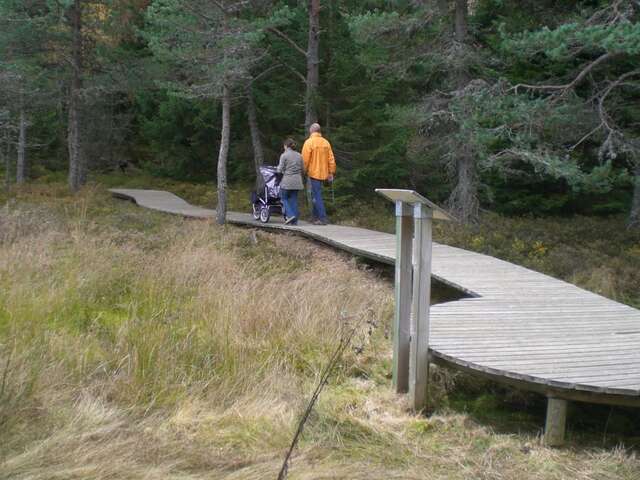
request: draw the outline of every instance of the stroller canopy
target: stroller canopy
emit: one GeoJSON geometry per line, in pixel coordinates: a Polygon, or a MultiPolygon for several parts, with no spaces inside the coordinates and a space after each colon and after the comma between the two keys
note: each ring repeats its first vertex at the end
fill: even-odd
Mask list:
{"type": "Polygon", "coordinates": [[[264,195],[264,191],[269,197],[276,198],[280,198],[280,178],[275,166],[264,165],[260,167],[260,175],[258,178],[257,192],[260,196],[264,195]]]}

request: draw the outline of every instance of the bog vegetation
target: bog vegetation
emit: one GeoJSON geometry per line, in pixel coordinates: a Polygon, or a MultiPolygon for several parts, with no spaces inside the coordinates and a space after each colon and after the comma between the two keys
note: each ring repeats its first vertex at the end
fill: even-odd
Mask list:
{"type": "MultiPolygon", "coordinates": [[[[439,406],[429,418],[412,414],[390,388],[390,344],[388,336],[393,307],[393,288],[387,273],[302,239],[171,217],[111,199],[101,185],[86,186],[78,195],[70,195],[61,181],[15,190],[0,212],[0,471],[2,478],[194,478],[275,478],[310,391],[345,325],[358,326],[358,334],[310,419],[290,470],[290,478],[437,478],[636,479],[640,466],[635,449],[638,421],[632,410],[585,407],[570,423],[571,449],[555,450],[541,446],[540,433],[545,401],[434,368],[434,403],[439,406]]],[[[195,197],[204,190],[172,184],[195,197]]]]}
{"type": "Polygon", "coordinates": [[[333,145],[339,167],[329,208],[332,221],[392,231],[390,208],[374,198],[373,187],[414,188],[451,209],[463,223],[436,226],[435,240],[490,254],[538,270],[640,308],[640,6],[636,0],[254,0],[0,0],[0,175],[5,187],[0,194],[0,478],[274,478],[295,428],[298,415],[345,325],[358,326],[358,335],[311,418],[291,470],[291,478],[443,478],[638,479],[638,412],[578,405],[570,427],[570,448],[559,452],[542,447],[540,399],[434,368],[434,414],[428,418],[411,415],[389,388],[391,285],[386,272],[299,239],[172,218],[111,201],[104,187],[164,188],[196,204],[217,207],[221,224],[227,208],[245,210],[258,166],[276,163],[284,137],[305,138],[308,124],[318,121],[333,145]]]}

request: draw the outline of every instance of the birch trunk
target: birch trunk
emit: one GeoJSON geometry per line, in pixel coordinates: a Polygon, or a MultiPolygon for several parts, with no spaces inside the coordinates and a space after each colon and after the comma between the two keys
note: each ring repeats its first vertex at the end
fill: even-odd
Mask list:
{"type": "Polygon", "coordinates": [[[305,100],[305,130],[308,132],[310,125],[317,122],[317,112],[316,105],[319,82],[319,65],[320,21],[320,0],[309,0],[309,25],[307,55],[306,97],[305,100]]]}
{"type": "Polygon", "coordinates": [[[635,167],[634,176],[634,184],[633,197],[630,215],[628,224],[629,228],[640,229],[640,164],[635,167]]]}
{"type": "Polygon", "coordinates": [[[80,135],[80,93],[82,86],[82,45],[81,0],[75,0],[69,14],[73,32],[72,49],[72,75],[69,95],[68,130],[69,173],[68,180],[69,188],[74,192],[78,190],[82,184],[85,175],[82,171],[84,167],[82,157],[80,135]]]}
{"type": "Polygon", "coordinates": [[[261,137],[258,123],[256,106],[253,94],[253,90],[251,84],[247,88],[247,108],[248,120],[250,131],[254,155],[254,165],[257,177],[261,176],[259,169],[264,163],[264,150],[261,141],[261,137]]]}
{"type": "Polygon", "coordinates": [[[27,125],[26,115],[23,107],[21,106],[19,118],[19,136],[17,152],[16,175],[16,183],[19,185],[24,184],[26,180],[26,161],[27,125]]]}
{"type": "Polygon", "coordinates": [[[231,93],[228,83],[226,81],[223,87],[222,106],[222,127],[221,140],[218,159],[217,170],[218,205],[216,211],[216,220],[219,225],[223,225],[226,221],[227,203],[227,162],[229,149],[230,135],[230,125],[231,93]]]}

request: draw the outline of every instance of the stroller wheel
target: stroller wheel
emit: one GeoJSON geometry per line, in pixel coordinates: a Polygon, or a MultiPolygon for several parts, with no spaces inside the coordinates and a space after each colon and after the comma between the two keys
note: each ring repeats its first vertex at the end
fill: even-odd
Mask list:
{"type": "Polygon", "coordinates": [[[263,207],[260,211],[260,221],[263,223],[267,223],[269,220],[270,216],[270,212],[269,207],[263,207]]]}
{"type": "Polygon", "coordinates": [[[253,204],[252,207],[252,215],[254,219],[256,221],[260,219],[261,212],[258,206],[259,205],[253,204]]]}

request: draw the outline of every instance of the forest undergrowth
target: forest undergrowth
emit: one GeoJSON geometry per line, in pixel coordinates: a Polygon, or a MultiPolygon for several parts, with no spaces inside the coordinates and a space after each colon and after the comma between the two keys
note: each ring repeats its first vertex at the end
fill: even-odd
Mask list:
{"type": "MultiPolygon", "coordinates": [[[[104,177],[77,195],[69,195],[61,181],[39,182],[0,196],[0,478],[54,479],[159,478],[192,479],[275,479],[303,406],[345,326],[359,326],[353,347],[347,351],[311,418],[291,464],[289,479],[331,478],[362,479],[412,478],[635,479],[640,473],[636,412],[615,408],[577,406],[571,415],[568,448],[546,449],[540,440],[543,413],[541,399],[442,369],[433,368],[432,413],[428,416],[414,415],[390,388],[390,323],[393,312],[393,289],[384,270],[300,238],[183,219],[146,210],[110,197],[105,186],[166,188],[200,205],[213,201],[210,188],[164,181],[143,185],[148,179],[104,177]]],[[[232,209],[246,206],[245,188],[232,192],[232,209]]],[[[374,222],[380,222],[387,213],[382,205],[374,222]]]]}

